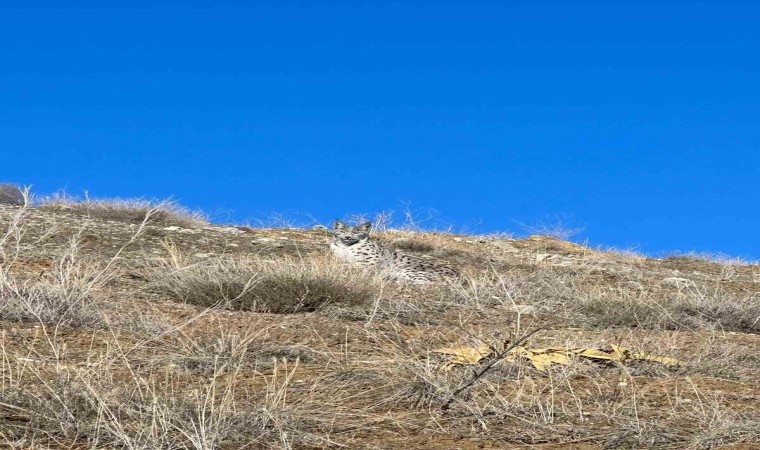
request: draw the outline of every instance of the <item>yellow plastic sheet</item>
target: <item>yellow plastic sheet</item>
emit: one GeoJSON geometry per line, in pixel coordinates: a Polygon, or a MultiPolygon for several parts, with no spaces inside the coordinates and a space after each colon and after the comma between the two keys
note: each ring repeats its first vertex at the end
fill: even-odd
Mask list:
{"type": "MultiPolygon", "coordinates": [[[[641,352],[633,352],[626,348],[612,344],[610,350],[594,348],[570,348],[556,347],[536,349],[520,346],[514,348],[503,360],[512,362],[519,358],[527,358],[538,371],[545,371],[553,364],[569,365],[571,361],[570,357],[574,356],[592,359],[622,362],[629,360],[644,360],[667,365],[683,365],[681,361],[673,358],[651,355],[641,352]]],[[[496,354],[495,347],[484,344],[477,347],[466,346],[449,348],[444,348],[433,350],[434,353],[441,353],[449,356],[449,360],[443,368],[449,370],[457,365],[477,365],[483,360],[496,354]]],[[[507,348],[510,343],[506,342],[503,347],[507,348]]]]}

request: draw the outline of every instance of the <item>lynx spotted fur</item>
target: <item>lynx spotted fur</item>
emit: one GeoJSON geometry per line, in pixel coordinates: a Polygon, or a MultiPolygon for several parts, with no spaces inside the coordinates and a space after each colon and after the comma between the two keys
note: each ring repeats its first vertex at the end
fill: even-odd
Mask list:
{"type": "Polygon", "coordinates": [[[334,240],[330,247],[337,257],[351,264],[381,271],[396,279],[411,281],[417,283],[430,283],[447,279],[458,278],[458,273],[449,267],[402,254],[385,247],[370,238],[371,223],[367,222],[354,227],[349,226],[339,220],[335,221],[333,231],[334,240]]]}

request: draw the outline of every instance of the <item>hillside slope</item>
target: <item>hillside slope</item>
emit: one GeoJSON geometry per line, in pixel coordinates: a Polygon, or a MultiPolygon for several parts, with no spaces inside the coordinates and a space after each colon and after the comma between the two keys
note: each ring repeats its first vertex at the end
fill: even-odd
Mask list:
{"type": "Polygon", "coordinates": [[[266,229],[183,222],[181,227],[153,211],[144,223],[133,214],[104,216],[78,208],[0,206],[0,443],[11,448],[422,448],[758,448],[760,441],[760,267],[681,256],[661,259],[598,250],[546,237],[511,239],[396,230],[378,233],[377,238],[403,252],[451,263],[464,275],[461,283],[421,286],[400,283],[341,265],[328,254],[329,232],[316,229],[266,229]],[[542,371],[520,356],[491,365],[492,354],[471,365],[454,363],[435,349],[489,346],[498,352],[530,333],[522,348],[583,348],[607,350],[614,345],[683,362],[676,366],[648,360],[615,362],[575,357],[542,371]]]}

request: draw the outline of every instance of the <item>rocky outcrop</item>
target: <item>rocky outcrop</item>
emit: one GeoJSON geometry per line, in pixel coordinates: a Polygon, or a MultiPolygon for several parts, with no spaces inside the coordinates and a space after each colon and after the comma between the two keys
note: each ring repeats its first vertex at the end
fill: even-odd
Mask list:
{"type": "Polygon", "coordinates": [[[0,204],[5,205],[23,206],[26,202],[26,198],[22,190],[17,185],[5,183],[0,183],[0,204]]]}

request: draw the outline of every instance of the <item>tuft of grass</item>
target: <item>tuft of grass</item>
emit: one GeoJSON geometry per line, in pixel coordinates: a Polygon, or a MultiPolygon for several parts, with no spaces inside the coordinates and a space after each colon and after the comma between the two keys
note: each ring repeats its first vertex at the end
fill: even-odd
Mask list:
{"type": "Polygon", "coordinates": [[[575,307],[578,312],[586,317],[585,322],[597,327],[619,327],[680,330],[713,329],[730,331],[753,332],[760,332],[760,305],[756,296],[735,294],[724,292],[719,289],[697,289],[676,292],[664,290],[642,290],[620,287],[611,289],[591,289],[577,293],[575,307]]]}
{"type": "Polygon", "coordinates": [[[163,226],[176,226],[184,228],[198,228],[208,224],[208,220],[203,213],[190,210],[170,200],[151,200],[139,198],[132,199],[108,198],[97,199],[88,197],[81,199],[62,194],[41,198],[38,208],[56,211],[65,211],[101,220],[121,222],[140,225],[148,216],[150,225],[163,226]]]}
{"type": "Polygon", "coordinates": [[[546,320],[559,320],[569,323],[597,328],[633,328],[657,330],[718,330],[756,333],[760,331],[760,295],[756,292],[736,292],[727,290],[719,283],[698,282],[681,289],[661,285],[660,279],[645,279],[632,284],[627,280],[619,280],[592,267],[580,267],[569,269],[547,267],[528,271],[517,269],[506,272],[482,273],[468,277],[464,286],[450,286],[452,302],[482,310],[494,307],[526,312],[546,320]]]}
{"type": "Polygon", "coordinates": [[[539,221],[532,225],[519,222],[516,223],[527,232],[532,235],[536,235],[547,236],[564,241],[570,241],[576,236],[584,232],[586,227],[574,227],[566,225],[566,222],[570,221],[571,217],[557,215],[553,218],[548,219],[544,221],[539,221]]]}
{"type": "Polygon", "coordinates": [[[19,281],[4,267],[0,272],[0,318],[8,320],[58,326],[87,327],[102,324],[103,320],[97,309],[94,293],[107,279],[95,264],[79,259],[77,253],[78,240],[73,238],[68,249],[54,261],[51,272],[33,280],[19,281]]]}
{"type": "Polygon", "coordinates": [[[404,229],[394,229],[379,232],[374,236],[378,241],[391,248],[405,252],[421,253],[445,260],[450,263],[454,261],[457,263],[470,263],[477,257],[466,252],[454,245],[452,245],[451,236],[447,231],[412,231],[404,229]]]}
{"type": "Polygon", "coordinates": [[[30,285],[18,285],[12,280],[4,279],[0,288],[0,318],[7,320],[21,322],[28,322],[76,327],[87,327],[96,325],[101,323],[102,319],[93,305],[95,301],[85,292],[69,286],[46,282],[34,283],[30,285]]]}
{"type": "Polygon", "coordinates": [[[165,336],[160,337],[161,346],[166,349],[160,358],[155,358],[153,365],[160,368],[169,364],[176,370],[183,369],[192,374],[206,375],[225,370],[242,369],[247,371],[258,370],[268,370],[285,361],[312,364],[323,359],[321,355],[303,346],[284,345],[268,339],[268,334],[271,327],[260,321],[252,320],[244,330],[226,330],[221,322],[217,323],[219,329],[192,337],[182,333],[167,332],[165,336]]]}
{"type": "Polygon", "coordinates": [[[681,261],[690,262],[709,262],[722,265],[745,266],[759,264],[760,261],[750,260],[737,256],[733,256],[718,252],[701,252],[692,251],[688,252],[674,252],[663,257],[662,262],[676,262],[681,261]]]}
{"type": "Polygon", "coordinates": [[[158,289],[177,301],[205,307],[221,306],[227,309],[275,313],[293,313],[316,310],[329,305],[356,306],[370,304],[381,292],[379,281],[374,277],[350,270],[336,261],[317,259],[311,260],[295,259],[260,260],[241,257],[225,257],[200,261],[184,266],[177,266],[177,258],[171,262],[163,261],[148,275],[158,289]]]}

